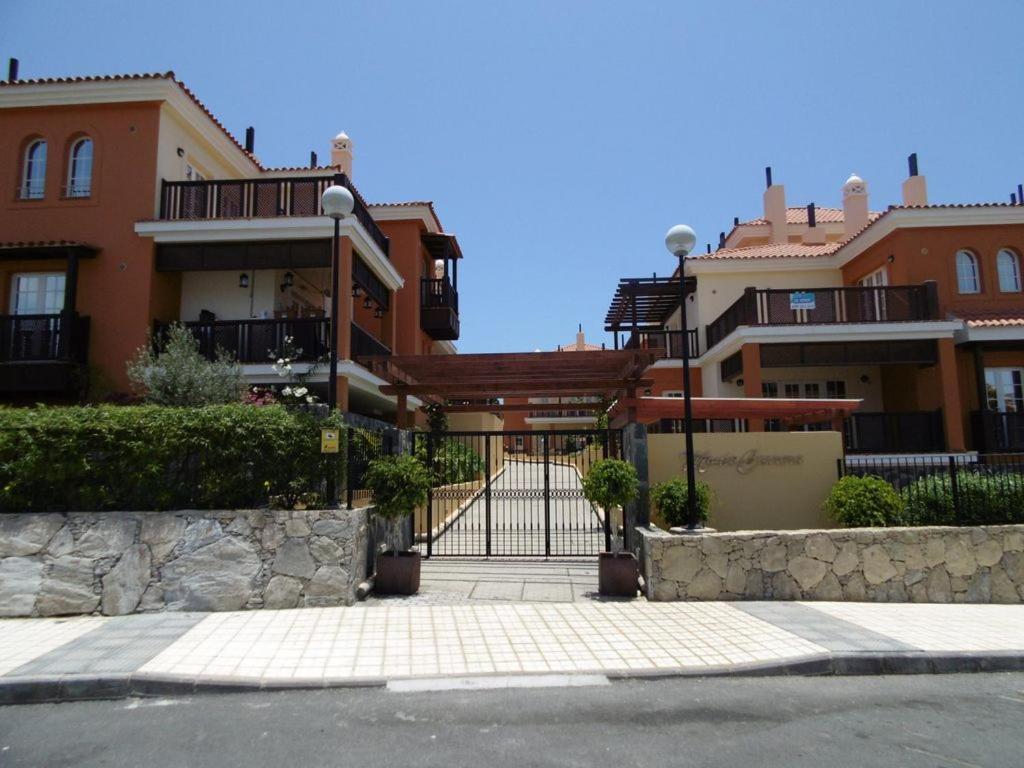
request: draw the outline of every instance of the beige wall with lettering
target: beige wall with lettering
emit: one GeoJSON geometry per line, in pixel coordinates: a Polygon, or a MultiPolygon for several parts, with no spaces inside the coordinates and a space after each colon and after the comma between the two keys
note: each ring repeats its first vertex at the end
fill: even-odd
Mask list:
{"type": "MultiPolygon", "coordinates": [[[[837,460],[842,457],[841,435],[837,432],[719,433],[694,435],[695,451],[698,457],[698,480],[706,483],[714,490],[710,525],[720,531],[817,528],[831,527],[821,507],[837,477],[837,460]],[[734,463],[720,463],[732,457],[736,458],[734,463]]],[[[649,475],[651,486],[675,477],[685,477],[684,436],[676,434],[648,435],[649,475]]],[[[664,523],[652,508],[652,520],[664,528],[664,523]]]]}

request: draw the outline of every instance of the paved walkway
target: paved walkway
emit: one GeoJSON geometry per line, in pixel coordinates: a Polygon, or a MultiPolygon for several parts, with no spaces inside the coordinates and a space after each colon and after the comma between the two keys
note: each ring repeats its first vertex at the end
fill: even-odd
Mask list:
{"type": "Polygon", "coordinates": [[[503,472],[492,482],[489,521],[485,497],[480,494],[433,543],[433,553],[452,556],[486,556],[488,528],[490,532],[490,554],[495,557],[544,557],[550,546],[550,555],[557,557],[594,556],[605,549],[602,523],[592,505],[583,498],[579,473],[571,466],[553,462],[548,465],[549,502],[545,511],[544,462],[506,461],[503,472]]]}
{"type": "Polygon", "coordinates": [[[156,614],[115,618],[13,619],[0,621],[0,703],[261,687],[307,687],[377,685],[408,678],[550,674],[621,676],[798,673],[878,674],[884,672],[926,672],[1024,668],[1024,606],[815,603],[650,603],[640,600],[614,603],[504,603],[436,606],[407,604],[205,614],[156,614]]]}

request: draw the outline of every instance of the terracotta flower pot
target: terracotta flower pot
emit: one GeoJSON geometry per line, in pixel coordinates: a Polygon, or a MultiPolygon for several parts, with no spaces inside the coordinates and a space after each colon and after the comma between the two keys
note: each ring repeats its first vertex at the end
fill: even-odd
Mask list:
{"type": "Polygon", "coordinates": [[[605,552],[599,554],[599,594],[605,596],[635,597],[638,591],[639,571],[638,560],[632,552],[623,552],[617,553],[605,552]]]}
{"type": "Polygon", "coordinates": [[[396,553],[390,552],[379,553],[375,560],[376,575],[374,585],[374,591],[381,594],[410,595],[417,593],[420,585],[421,561],[420,551],[408,550],[396,553]]]}

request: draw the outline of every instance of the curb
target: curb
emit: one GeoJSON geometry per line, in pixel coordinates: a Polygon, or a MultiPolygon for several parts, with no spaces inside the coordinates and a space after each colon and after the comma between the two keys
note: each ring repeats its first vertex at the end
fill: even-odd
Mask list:
{"type": "MultiPolygon", "coordinates": [[[[78,674],[0,678],[0,706],[5,705],[121,699],[131,697],[185,696],[195,694],[357,688],[385,688],[388,682],[387,678],[274,678],[252,681],[228,677],[190,677],[141,673],[100,675],[78,674]]],[[[909,652],[832,653],[806,656],[779,662],[763,662],[690,669],[596,671],[613,681],[643,680],[652,681],[678,678],[799,676],[858,676],[936,674],[1024,671],[1024,653],[1015,651],[987,652],[909,652]]],[[[580,670],[576,674],[596,674],[580,670]]]]}

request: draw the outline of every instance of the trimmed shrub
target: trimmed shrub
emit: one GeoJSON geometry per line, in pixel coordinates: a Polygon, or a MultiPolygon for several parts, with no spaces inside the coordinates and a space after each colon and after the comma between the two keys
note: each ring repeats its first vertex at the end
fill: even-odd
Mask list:
{"type": "Polygon", "coordinates": [[[1018,473],[993,473],[957,471],[957,487],[959,498],[959,511],[954,504],[952,482],[948,473],[923,477],[906,486],[901,493],[906,506],[906,524],[918,526],[945,525],[998,525],[1024,522],[1024,476],[1018,473]]]}
{"type": "Polygon", "coordinates": [[[0,409],[0,511],[20,511],[206,509],[320,504],[329,471],[343,472],[344,462],[320,453],[320,427],[343,425],[339,414],[323,420],[305,412],[274,405],[257,407],[238,404],[189,408],[150,406],[44,407],[29,409],[0,409]]]}
{"type": "Polygon", "coordinates": [[[634,466],[629,462],[613,459],[605,459],[594,463],[586,477],[581,481],[585,498],[606,510],[623,506],[635,498],[639,489],[638,477],[634,466]]]}
{"type": "MultiPolygon", "coordinates": [[[[654,486],[651,490],[651,501],[657,509],[667,524],[672,527],[680,527],[688,525],[689,521],[688,507],[688,483],[682,477],[673,479],[654,486]]],[[[698,480],[695,487],[698,516],[701,523],[707,523],[710,517],[712,502],[712,492],[709,485],[698,480]]]]}
{"type": "Polygon", "coordinates": [[[834,484],[824,504],[825,510],[830,517],[845,527],[879,527],[904,525],[904,506],[903,499],[889,483],[880,478],[872,476],[854,476],[850,475],[842,478],[834,484]]]}
{"type": "Polygon", "coordinates": [[[456,440],[447,438],[439,441],[435,436],[433,450],[432,463],[427,461],[427,435],[417,435],[415,456],[430,472],[431,482],[434,487],[469,482],[477,479],[484,470],[484,460],[471,448],[465,444],[456,440]]]}
{"type": "Polygon", "coordinates": [[[388,522],[388,548],[394,552],[397,548],[397,543],[400,539],[399,530],[400,522],[414,511],[416,507],[426,503],[430,486],[430,476],[423,464],[413,456],[399,455],[372,460],[365,475],[366,486],[371,490],[377,514],[388,522]]]}

